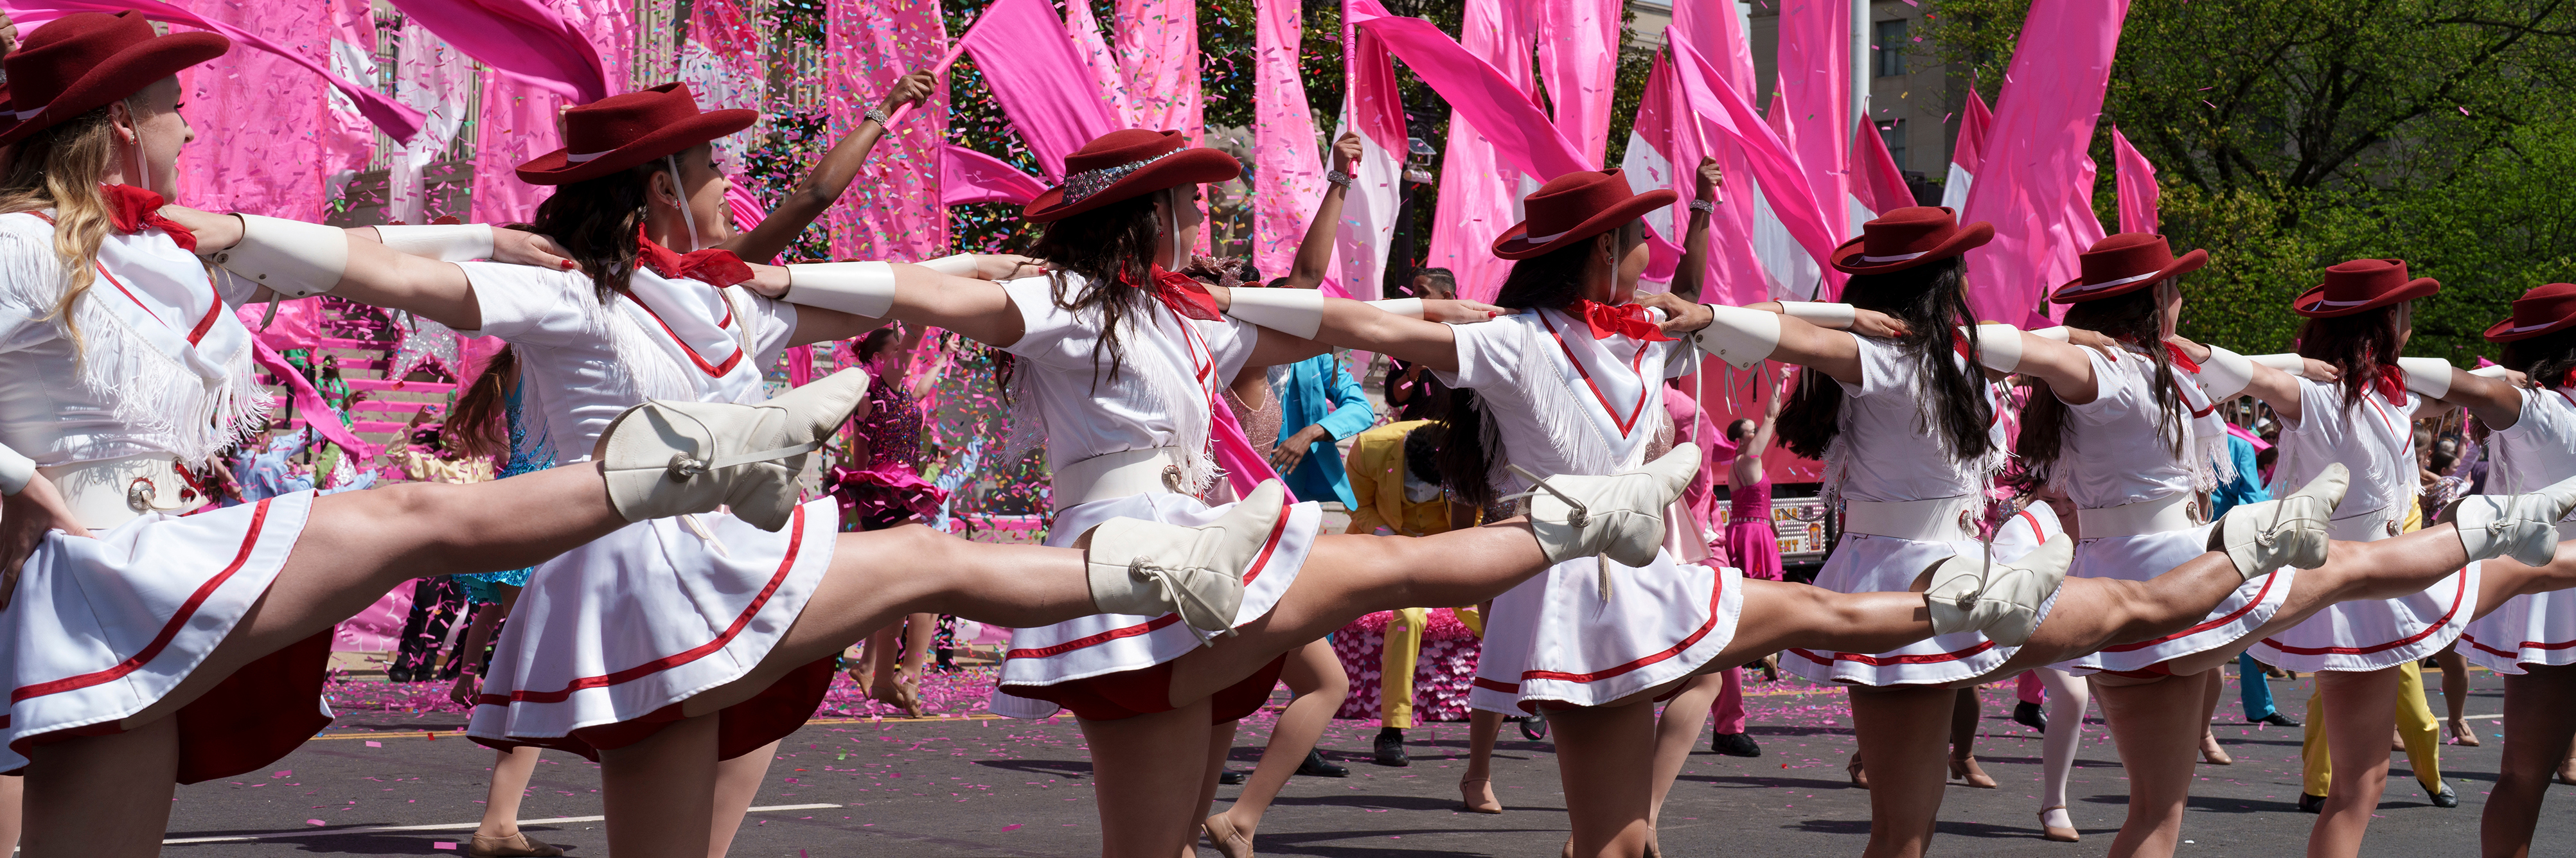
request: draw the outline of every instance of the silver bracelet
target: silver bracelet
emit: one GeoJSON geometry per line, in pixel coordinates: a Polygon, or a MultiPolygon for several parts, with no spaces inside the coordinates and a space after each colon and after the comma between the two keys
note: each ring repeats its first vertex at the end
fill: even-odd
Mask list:
{"type": "Polygon", "coordinates": [[[888,116],[882,109],[872,107],[862,113],[863,119],[876,122],[882,126],[890,124],[888,116]]]}
{"type": "Polygon", "coordinates": [[[1355,180],[1353,175],[1337,170],[1328,170],[1325,179],[1328,183],[1347,189],[1351,187],[1355,180]]]}
{"type": "Polygon", "coordinates": [[[1688,206],[1690,210],[1698,212],[1713,212],[1716,206],[1716,202],[1709,199],[1694,199],[1689,202],[1688,206]]]}

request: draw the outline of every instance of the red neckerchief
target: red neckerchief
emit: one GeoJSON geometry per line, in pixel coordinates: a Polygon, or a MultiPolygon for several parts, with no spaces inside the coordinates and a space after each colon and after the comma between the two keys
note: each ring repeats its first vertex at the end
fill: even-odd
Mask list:
{"type": "Polygon", "coordinates": [[[198,244],[191,230],[161,215],[158,210],[167,203],[164,198],[155,192],[123,184],[103,184],[100,188],[112,226],[121,234],[133,235],[147,226],[161,228],[181,249],[193,252],[198,244]]]}
{"type": "Polygon", "coordinates": [[[2567,388],[2576,387],[2576,368],[2571,368],[2567,374],[2562,379],[2559,388],[2567,388]]]}
{"type": "MultiPolygon", "coordinates": [[[[1148,270],[1152,283],[1150,293],[1179,317],[1208,321],[1216,321],[1222,318],[1214,299],[1205,286],[1184,275],[1168,271],[1156,264],[1148,270]]],[[[1122,276],[1121,281],[1132,286],[1138,285],[1122,276]]]]}
{"type": "Polygon", "coordinates": [[[2406,390],[2403,371],[2396,366],[2383,364],[2377,367],[2376,375],[2371,384],[2391,403],[2405,402],[2406,390]]]}
{"type": "Polygon", "coordinates": [[[2168,341],[2164,345],[2172,364],[2195,373],[2202,371],[2202,367],[2194,361],[2187,357],[2183,350],[2168,341]]]}
{"type": "Polygon", "coordinates": [[[1568,314],[1584,320],[1592,337],[1597,341],[1616,334],[1645,342],[1672,341],[1671,337],[1664,335],[1645,307],[1635,304],[1608,305],[1586,299],[1577,299],[1568,307],[1568,314]]]}
{"type": "Polygon", "coordinates": [[[698,250],[684,255],[676,253],[650,240],[639,224],[638,235],[638,263],[667,279],[694,279],[719,288],[728,287],[750,280],[754,273],[739,257],[729,250],[711,249],[698,250]]]}

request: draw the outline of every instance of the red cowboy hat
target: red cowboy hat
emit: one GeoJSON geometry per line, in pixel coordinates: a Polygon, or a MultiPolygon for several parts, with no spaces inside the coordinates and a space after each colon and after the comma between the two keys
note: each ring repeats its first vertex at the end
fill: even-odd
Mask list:
{"type": "Polygon", "coordinates": [[[223,55],[232,42],[216,33],[189,32],[160,36],[139,12],[80,12],[66,15],[32,31],[0,64],[9,82],[4,116],[0,114],[0,144],[14,143],[30,135],[129,96],[178,71],[223,55]]]}
{"type": "Polygon", "coordinates": [[[610,97],[569,109],[562,115],[566,147],[537,157],[516,168],[520,180],[537,185],[559,185],[605,177],[747,129],[760,117],[757,111],[742,109],[701,111],[685,83],[673,82],[647,89],[610,97]]]}
{"type": "Polygon", "coordinates": [[[1982,221],[1960,226],[1951,207],[1902,207],[1864,224],[1863,235],[1845,242],[1833,252],[1831,262],[1836,269],[1851,274],[1887,273],[1954,257],[1993,239],[1993,225],[1982,221]]]}
{"type": "Polygon", "coordinates": [[[2164,236],[2148,233],[2119,233],[2104,238],[2079,256],[2082,276],[2063,285],[2051,298],[2052,303],[2066,304],[2110,298],[2144,289],[2165,279],[2198,270],[2207,263],[2208,253],[2197,248],[2176,259],[2164,236]]]}
{"type": "Polygon", "coordinates": [[[1064,183],[1040,194],[1024,207],[1024,220],[1049,223],[1112,203],[1179,186],[1230,180],[1241,174],[1241,164],[1232,156],[1214,149],[1187,146],[1180,132],[1124,129],[1102,135],[1066,157],[1064,183]]]}
{"type": "Polygon", "coordinates": [[[2358,259],[2336,265],[2326,270],[2324,282],[2294,298],[2292,309],[2297,314],[2313,318],[2346,316],[2430,295],[2439,291],[2441,285],[2433,278],[2409,278],[2406,263],[2400,259],[2358,259]]]}
{"type": "Polygon", "coordinates": [[[1668,188],[1635,193],[1620,170],[1578,171],[1556,176],[1524,199],[1525,220],[1508,229],[1492,244],[1493,253],[1500,258],[1516,260],[1534,258],[1621,227],[1651,211],[1671,205],[1679,196],[1668,188]]]}
{"type": "Polygon", "coordinates": [[[2487,340],[2501,342],[2531,338],[2576,326],[2576,284],[2552,283],[2531,289],[2511,304],[2511,317],[2495,324],[2483,333],[2487,340]]]}

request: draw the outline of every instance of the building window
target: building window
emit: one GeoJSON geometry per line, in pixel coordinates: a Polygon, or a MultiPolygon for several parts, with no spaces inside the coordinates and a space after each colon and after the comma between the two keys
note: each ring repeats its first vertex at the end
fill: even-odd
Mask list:
{"type": "Polygon", "coordinates": [[[1875,123],[1892,160],[1900,171],[1908,169],[1907,150],[1902,119],[1875,123]]]}
{"type": "Polygon", "coordinates": [[[1906,73],[1905,60],[1909,21],[1901,20],[1875,22],[1874,43],[1874,75],[1878,77],[1900,76],[1906,73]]]}

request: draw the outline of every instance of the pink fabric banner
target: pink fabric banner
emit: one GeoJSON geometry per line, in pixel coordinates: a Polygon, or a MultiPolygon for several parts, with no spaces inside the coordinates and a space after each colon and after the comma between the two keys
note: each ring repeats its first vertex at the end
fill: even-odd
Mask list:
{"type": "Polygon", "coordinates": [[[1251,182],[1255,214],[1252,259],[1265,277],[1285,276],[1326,187],[1315,125],[1308,106],[1299,61],[1302,38],[1299,4],[1294,0],[1255,0],[1254,114],[1254,149],[1251,182]]]}
{"type": "MultiPolygon", "coordinates": [[[[1758,115],[1735,88],[1720,85],[1715,70],[1682,33],[1667,30],[1668,42],[1673,49],[1677,74],[1688,103],[1703,123],[1703,135],[1714,139],[1720,132],[1743,148],[1753,178],[1758,181],[1765,208],[1789,237],[1819,263],[1829,259],[1836,242],[1827,228],[1825,213],[1813,196],[1795,157],[1776,131],[1758,115]]],[[[1775,98],[1774,114],[1782,112],[1775,98]]]]}
{"type": "Polygon", "coordinates": [[[1622,0],[1552,0],[1537,4],[1538,62],[1553,109],[1554,126],[1572,142],[1590,170],[1603,162],[1615,96],[1615,64],[1619,53],[1622,0]]]}
{"type": "Polygon", "coordinates": [[[973,58],[999,103],[1049,180],[1061,180],[1064,157],[1096,137],[1125,126],[1101,96],[1086,65],[1046,0],[996,0],[960,39],[973,58]]]}
{"type": "Polygon", "coordinates": [[[2025,323],[2045,315],[2041,308],[2047,289],[2078,276],[2077,255],[2102,234],[2090,207],[2092,165],[2086,153],[2094,133],[2128,3],[2124,0],[2068,0],[2035,4],[2025,22],[1975,180],[1961,218],[1994,223],[1995,240],[1966,254],[1972,277],[1971,306],[1981,320],[2025,323]]]}
{"type": "Polygon", "coordinates": [[[1982,96],[1972,86],[1968,91],[1941,204],[1956,210],[1964,207],[1973,184],[1974,175],[1980,168],[1988,130],[1992,123],[1992,114],[1982,96]]]}
{"type": "MultiPolygon", "coordinates": [[[[622,81],[611,82],[599,51],[583,27],[543,0],[392,0],[394,7],[486,65],[537,88],[567,97],[575,104],[588,103],[622,90],[622,81]]],[[[599,25],[595,15],[586,23],[595,28],[599,25]]]]}
{"type": "MultiPolygon", "coordinates": [[[[1710,290],[1704,297],[1723,298],[1738,305],[1770,299],[1766,276],[1753,248],[1761,193],[1742,147],[1723,134],[1705,134],[1696,123],[1684,123],[1703,152],[1713,152],[1726,181],[1712,217],[1710,290]]],[[[1750,43],[1731,4],[1681,3],[1674,6],[1671,27],[1704,52],[1716,77],[1715,84],[1733,87],[1748,104],[1753,100],[1756,82],[1750,43]]],[[[1688,114],[1687,101],[1676,88],[1677,115],[1688,114]]],[[[1694,195],[1692,189],[1680,188],[1686,202],[1694,195]]],[[[1677,164],[1686,175],[1692,166],[1677,164]]]]}
{"type": "Polygon", "coordinates": [[[1717,158],[1727,183],[1719,188],[1717,208],[1711,213],[1709,266],[1701,285],[1703,300],[1737,306],[1769,299],[1760,260],[1753,253],[1754,186],[1740,148],[1725,136],[1704,134],[1701,123],[1689,107],[1670,55],[1657,55],[1632,130],[1623,167],[1633,189],[1669,188],[1681,196],[1675,205],[1646,215],[1649,228],[1677,243],[1685,240],[1689,221],[1687,204],[1696,198],[1697,165],[1704,155],[1717,158]]]}
{"type": "Polygon", "coordinates": [[[1116,0],[1113,30],[1126,79],[1126,90],[1131,118],[1138,127],[1160,130],[1179,130],[1193,146],[1204,140],[1196,10],[1193,0],[1116,0]]]}
{"type": "Polygon", "coordinates": [[[951,144],[944,144],[941,151],[943,167],[941,185],[941,205],[948,206],[990,202],[1002,202],[1025,205],[1047,190],[1044,183],[1007,163],[980,152],[951,144]]]}
{"type": "Polygon", "coordinates": [[[1883,215],[1893,209],[1917,205],[1914,198],[1875,124],[1865,120],[1856,125],[1850,150],[1851,163],[1849,167],[1853,196],[1873,213],[1883,215]]]}
{"type": "MultiPolygon", "coordinates": [[[[1521,199],[1538,185],[1500,155],[1497,147],[1454,105],[1441,169],[1433,230],[1425,265],[1451,269],[1462,297],[1487,301],[1495,297],[1512,264],[1492,255],[1491,243],[1521,218],[1521,199]]],[[[1486,62],[1515,89],[1519,101],[1529,101],[1535,84],[1530,63],[1535,35],[1526,16],[1526,5],[1516,0],[1466,0],[1461,38],[1465,52],[1486,62]]]]}
{"type": "Polygon", "coordinates": [[[463,212],[427,212],[424,178],[427,165],[442,158],[468,117],[463,115],[475,83],[472,59],[442,41],[414,20],[407,21],[401,33],[394,79],[396,100],[421,112],[425,118],[421,132],[391,156],[384,220],[389,223],[426,224],[434,217],[463,212]]]}
{"type": "MultiPolygon", "coordinates": [[[[830,256],[835,259],[921,260],[945,255],[949,244],[948,221],[940,193],[947,111],[947,87],[944,76],[921,108],[896,121],[870,155],[867,167],[829,212],[830,256]]],[[[829,0],[825,56],[831,70],[826,100],[835,135],[845,134],[863,121],[861,114],[873,107],[904,73],[936,67],[947,56],[949,47],[937,0],[829,0]]]]}
{"type": "Polygon", "coordinates": [[[406,582],[387,593],[369,607],[335,626],[332,641],[332,652],[393,652],[399,650],[401,633],[408,620],[412,587],[406,582]]]}
{"type": "MultiPolygon", "coordinates": [[[[1424,19],[1387,16],[1382,9],[1372,12],[1353,0],[1348,19],[1395,57],[1403,58],[1408,68],[1451,103],[1456,114],[1464,116],[1510,163],[1543,182],[1564,173],[1595,168],[1534,103],[1494,66],[1472,54],[1424,19]]],[[[1385,109],[1395,115],[1392,144],[1402,149],[1402,117],[1390,96],[1385,109]]],[[[1393,92],[1392,79],[1385,89],[1393,92]]]]}
{"type": "MultiPolygon", "coordinates": [[[[251,47],[305,68],[355,102],[364,114],[395,141],[408,140],[418,129],[421,117],[371,87],[332,75],[321,47],[328,44],[320,30],[303,27],[303,18],[325,14],[319,6],[270,11],[262,4],[222,3],[228,12],[209,19],[180,5],[152,0],[10,0],[7,8],[22,36],[43,23],[70,13],[138,11],[147,19],[216,32],[235,40],[237,47],[251,47]],[[280,31],[305,49],[291,49],[235,22],[251,19],[255,5],[260,13],[292,15],[296,28],[280,31]]],[[[236,54],[191,69],[199,75],[214,67],[242,67],[247,58],[236,54]]],[[[262,72],[300,77],[281,66],[262,72]]],[[[208,80],[227,79],[219,75],[208,80]]]]}
{"type": "Polygon", "coordinates": [[[2115,125],[2112,130],[2115,159],[2120,228],[2121,232],[2155,233],[2159,231],[2159,211],[2160,191],[2154,165],[2127,140],[2115,125]]]}
{"type": "MultiPolygon", "coordinates": [[[[480,223],[523,223],[532,219],[537,204],[552,190],[518,181],[515,166],[562,147],[557,114],[574,103],[559,93],[532,85],[523,79],[487,68],[482,75],[483,97],[476,132],[471,220],[480,223]]],[[[622,89],[629,76],[634,51],[632,11],[622,0],[559,0],[559,13],[592,38],[593,53],[605,63],[603,71],[622,89]]]]}
{"type": "Polygon", "coordinates": [[[1731,4],[1709,3],[1674,3],[1670,26],[1700,49],[1720,80],[1736,88],[1749,104],[1754,98],[1756,80],[1751,45],[1731,4]]]}
{"type": "MultiPolygon", "coordinates": [[[[285,383],[297,413],[324,439],[341,446],[357,462],[364,462],[378,456],[384,448],[361,440],[339,421],[337,411],[329,407],[308,379],[283,358],[278,347],[293,348],[311,342],[309,338],[288,339],[278,330],[262,331],[254,340],[254,359],[264,369],[285,383]]],[[[249,305],[235,309],[242,323],[256,331],[268,307],[261,305],[249,305]]],[[[281,318],[291,306],[304,313],[316,311],[316,299],[307,299],[301,304],[290,302],[279,307],[281,318]]]]}
{"type": "MultiPolygon", "coordinates": [[[[326,99],[316,134],[322,151],[326,201],[341,196],[347,184],[370,163],[374,150],[374,127],[360,110],[357,103],[335,88],[326,91],[326,99]]],[[[378,36],[367,0],[329,0],[328,6],[332,24],[328,64],[333,74],[346,80],[375,80],[378,67],[373,58],[378,36]]]]}
{"type": "Polygon", "coordinates": [[[1142,122],[1136,115],[1127,96],[1127,81],[1116,52],[1111,49],[1092,10],[1089,0],[1065,0],[1064,27],[1075,48],[1121,127],[1142,127],[1142,122]]]}
{"type": "Polygon", "coordinates": [[[221,144],[182,147],[176,163],[178,203],[215,211],[233,210],[307,221],[321,221],[325,210],[325,154],[313,124],[328,108],[322,78],[293,68],[327,63],[332,22],[328,8],[321,5],[211,5],[206,22],[277,44],[292,45],[292,58],[256,51],[236,50],[182,74],[182,96],[199,128],[221,144]]]}
{"type": "Polygon", "coordinates": [[[1345,0],[1343,14],[1346,82],[1342,127],[1359,135],[1362,153],[1353,170],[1355,179],[1346,196],[1342,219],[1336,228],[1335,273],[1321,287],[1327,294],[1366,300],[1381,297],[1400,203],[1400,186],[1407,149],[1407,126],[1389,47],[1375,31],[1358,25],[1388,14],[1375,0],[1345,0]]]}
{"type": "MultiPolygon", "coordinates": [[[[1847,199],[1851,194],[1846,143],[1853,119],[1850,114],[1852,86],[1852,4],[1843,0],[1787,0],[1779,18],[1778,91],[1788,108],[1788,121],[1796,130],[1795,153],[1811,193],[1825,216],[1826,233],[1837,242],[1851,235],[1847,199]]],[[[1837,288],[1842,278],[1828,268],[1825,276],[1837,288]]]]}

